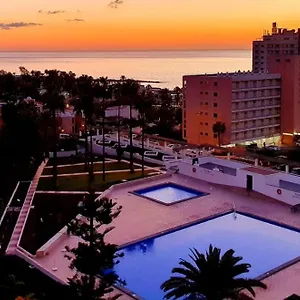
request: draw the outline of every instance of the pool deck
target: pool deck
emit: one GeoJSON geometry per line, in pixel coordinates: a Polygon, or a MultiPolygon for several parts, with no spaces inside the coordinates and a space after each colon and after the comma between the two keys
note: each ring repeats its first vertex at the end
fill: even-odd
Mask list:
{"type": "MultiPolygon", "coordinates": [[[[290,212],[289,206],[278,201],[253,193],[249,194],[245,190],[237,188],[231,188],[213,184],[183,176],[178,174],[174,174],[167,178],[163,178],[159,176],[149,183],[149,178],[143,181],[139,180],[134,184],[124,184],[107,195],[123,207],[121,214],[114,222],[115,228],[108,236],[110,242],[122,245],[145,238],[163,231],[231,210],[234,204],[237,211],[249,213],[295,227],[300,229],[300,214],[290,212]],[[132,191],[154,185],[160,184],[166,182],[172,182],[204,192],[209,193],[209,195],[168,206],[163,205],[140,197],[131,193],[132,191]]],[[[263,281],[270,287],[266,291],[258,290],[256,299],[271,300],[282,300],[293,293],[300,294],[300,262],[293,265],[267,278],[263,281]]],[[[35,258],[36,262],[49,273],[63,281],[66,281],[68,277],[72,277],[73,273],[68,267],[69,261],[64,257],[65,253],[61,250],[66,246],[73,247],[78,243],[78,238],[64,236],[62,240],[51,250],[47,256],[40,258],[35,258]],[[57,268],[57,271],[52,271],[53,266],[57,268]]],[[[120,299],[134,299],[126,295],[120,299]]]]}

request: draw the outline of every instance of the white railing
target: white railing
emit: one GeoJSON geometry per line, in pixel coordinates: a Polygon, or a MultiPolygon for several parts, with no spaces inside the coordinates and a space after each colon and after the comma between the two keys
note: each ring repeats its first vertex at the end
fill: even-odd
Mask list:
{"type": "Polygon", "coordinates": [[[13,192],[11,197],[10,198],[8,203],[1,217],[0,222],[0,227],[2,223],[4,218],[11,203],[17,190],[20,183],[21,182],[18,182],[13,192]]]}

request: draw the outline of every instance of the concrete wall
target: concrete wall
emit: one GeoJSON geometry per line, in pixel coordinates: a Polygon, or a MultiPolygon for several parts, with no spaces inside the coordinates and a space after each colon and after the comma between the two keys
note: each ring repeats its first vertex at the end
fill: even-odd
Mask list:
{"type": "Polygon", "coordinates": [[[197,165],[192,165],[192,163],[188,161],[183,161],[183,160],[167,162],[166,165],[167,170],[171,166],[177,165],[179,169],[179,174],[192,177],[212,183],[235,187],[246,188],[247,186],[247,174],[253,177],[253,190],[264,195],[280,201],[287,204],[294,205],[300,203],[300,193],[292,191],[279,187],[279,180],[283,180],[295,183],[300,183],[299,176],[295,176],[281,172],[276,173],[272,175],[263,175],[245,170],[245,168],[250,167],[250,165],[234,162],[230,160],[214,158],[212,157],[200,158],[201,164],[209,162],[233,168],[237,167],[237,175],[235,176],[230,175],[217,171],[209,170],[197,165]]]}
{"type": "MultiPolygon", "coordinates": [[[[206,181],[213,183],[231,186],[241,187],[245,187],[245,184],[241,178],[237,176],[228,175],[221,172],[207,169],[200,166],[193,165],[190,163],[186,161],[178,161],[177,165],[179,169],[179,174],[192,177],[198,179],[206,181]]],[[[175,162],[171,162],[167,165],[166,163],[167,168],[170,166],[175,164],[175,162]]],[[[204,158],[203,160],[208,162],[208,158],[204,158]]]]}

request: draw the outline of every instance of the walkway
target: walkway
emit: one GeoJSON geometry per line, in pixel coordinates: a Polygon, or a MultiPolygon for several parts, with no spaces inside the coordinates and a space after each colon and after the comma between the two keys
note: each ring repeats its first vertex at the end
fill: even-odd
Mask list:
{"type": "Polygon", "coordinates": [[[14,254],[16,250],[26,222],[29,211],[31,207],[32,200],[38,184],[39,178],[40,177],[47,162],[46,160],[46,162],[42,162],[42,163],[38,169],[32,181],[27,194],[23,205],[15,227],[6,251],[6,254],[10,255],[14,254]]]}

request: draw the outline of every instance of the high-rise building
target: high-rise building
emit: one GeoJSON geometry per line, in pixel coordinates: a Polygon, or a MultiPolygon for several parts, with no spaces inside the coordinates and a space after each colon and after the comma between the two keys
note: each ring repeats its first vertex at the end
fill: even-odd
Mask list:
{"type": "Polygon", "coordinates": [[[253,42],[252,53],[252,69],[254,73],[264,72],[268,71],[268,56],[276,54],[277,55],[288,55],[299,54],[300,50],[300,29],[296,30],[290,30],[283,28],[278,28],[277,23],[273,22],[272,31],[270,34],[267,30],[262,38],[253,42]]]}
{"type": "Polygon", "coordinates": [[[282,81],[281,82],[281,125],[282,143],[287,144],[293,143],[295,140],[299,140],[300,136],[300,67],[300,55],[273,55],[268,57],[268,64],[269,72],[273,73],[277,73],[281,74],[282,81]]]}
{"type": "Polygon", "coordinates": [[[281,78],[280,74],[275,74],[243,72],[235,73],[222,73],[206,75],[191,75],[183,77],[183,136],[190,144],[208,144],[215,145],[219,142],[217,134],[213,132],[213,125],[217,122],[221,122],[225,124],[226,130],[221,136],[221,141],[223,145],[251,142],[263,145],[264,144],[277,143],[280,139],[281,78]]]}

